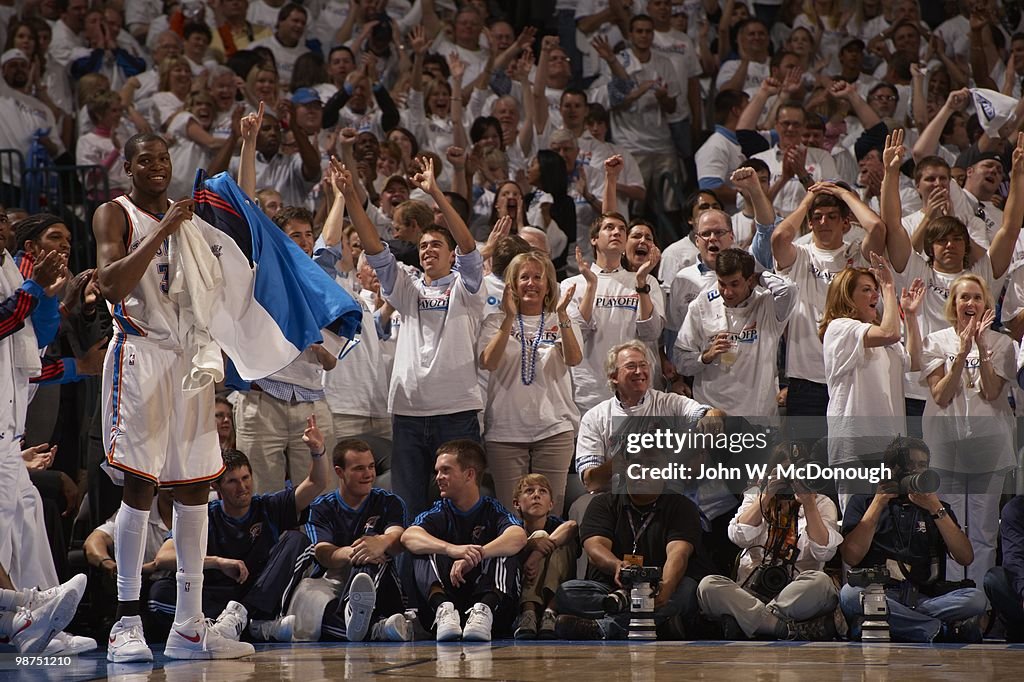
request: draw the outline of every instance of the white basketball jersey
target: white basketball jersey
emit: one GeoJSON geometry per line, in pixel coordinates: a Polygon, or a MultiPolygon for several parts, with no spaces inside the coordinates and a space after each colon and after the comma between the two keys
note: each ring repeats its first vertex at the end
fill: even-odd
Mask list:
{"type": "MultiPolygon", "coordinates": [[[[179,348],[181,336],[179,332],[178,307],[168,295],[169,279],[168,243],[166,239],[153,257],[151,265],[141,279],[126,297],[119,302],[110,306],[117,334],[145,337],[166,347],[179,348]]],[[[136,250],[144,238],[158,231],[160,218],[138,207],[125,195],[114,199],[125,211],[128,225],[126,241],[128,254],[136,250]]]]}

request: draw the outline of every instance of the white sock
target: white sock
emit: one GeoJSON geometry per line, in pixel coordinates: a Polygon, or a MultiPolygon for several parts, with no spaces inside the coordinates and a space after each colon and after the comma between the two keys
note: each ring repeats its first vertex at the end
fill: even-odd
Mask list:
{"type": "Polygon", "coordinates": [[[176,611],[174,621],[178,623],[184,623],[202,614],[203,563],[207,548],[208,526],[208,505],[185,505],[175,501],[173,505],[173,529],[178,570],[176,575],[177,591],[176,611]]]}
{"type": "Polygon", "coordinates": [[[18,607],[23,606],[27,603],[28,599],[26,594],[18,590],[0,589],[0,611],[13,611],[18,607]]]}
{"type": "Polygon", "coordinates": [[[141,573],[143,562],[146,539],[146,530],[150,512],[133,508],[122,502],[116,516],[116,535],[114,545],[114,556],[118,569],[117,582],[118,600],[124,602],[139,601],[142,583],[141,573]]]}

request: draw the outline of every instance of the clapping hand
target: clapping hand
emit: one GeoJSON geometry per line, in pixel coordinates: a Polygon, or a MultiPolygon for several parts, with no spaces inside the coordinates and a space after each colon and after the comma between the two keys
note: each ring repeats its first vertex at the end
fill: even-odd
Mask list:
{"type": "Polygon", "coordinates": [[[925,286],[922,278],[916,278],[912,283],[910,289],[902,289],[900,300],[900,305],[906,315],[916,315],[920,309],[925,293],[925,286]]]}

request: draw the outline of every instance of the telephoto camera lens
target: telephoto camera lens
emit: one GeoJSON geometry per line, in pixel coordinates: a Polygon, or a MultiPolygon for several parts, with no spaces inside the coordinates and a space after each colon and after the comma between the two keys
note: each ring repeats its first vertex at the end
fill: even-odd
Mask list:
{"type": "Polygon", "coordinates": [[[938,473],[931,469],[927,469],[918,473],[905,476],[901,478],[899,486],[900,494],[905,495],[911,493],[921,493],[928,494],[937,492],[940,486],[940,477],[938,473]]]}
{"type": "Polygon", "coordinates": [[[602,603],[603,608],[607,614],[614,615],[626,612],[629,608],[630,601],[628,591],[624,589],[620,589],[612,592],[605,596],[602,603]]]}

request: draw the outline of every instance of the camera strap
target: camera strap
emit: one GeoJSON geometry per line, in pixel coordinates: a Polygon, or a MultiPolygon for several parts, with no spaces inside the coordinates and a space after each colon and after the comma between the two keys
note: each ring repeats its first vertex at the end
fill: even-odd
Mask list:
{"type": "Polygon", "coordinates": [[[643,515],[639,529],[638,530],[633,515],[634,511],[638,511],[631,506],[626,507],[627,515],[627,519],[634,537],[633,544],[633,555],[637,554],[640,540],[643,534],[647,529],[653,520],[656,510],[657,501],[647,513],[643,515]]]}

